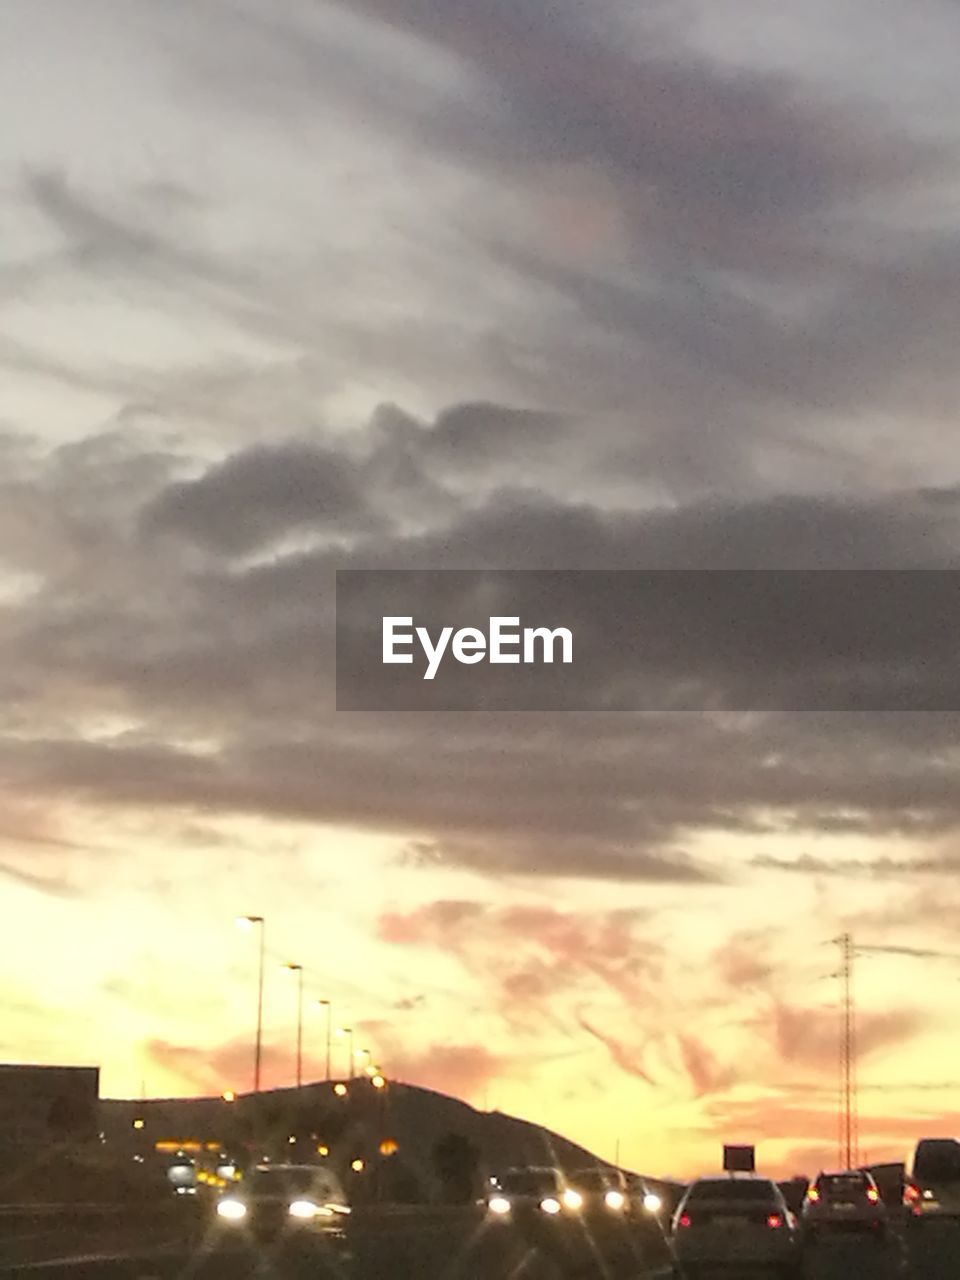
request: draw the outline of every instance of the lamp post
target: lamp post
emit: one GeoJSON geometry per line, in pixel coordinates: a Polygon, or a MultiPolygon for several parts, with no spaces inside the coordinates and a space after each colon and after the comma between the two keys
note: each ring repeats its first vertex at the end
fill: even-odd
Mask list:
{"type": "Polygon", "coordinates": [[[265,921],[263,916],[248,915],[237,918],[237,925],[245,929],[251,929],[255,927],[259,928],[259,967],[254,1076],[254,1092],[259,1094],[261,1085],[262,1043],[265,948],[265,921]]]}
{"type": "Polygon", "coordinates": [[[343,1027],[338,1029],[337,1033],[339,1037],[347,1036],[349,1039],[349,1056],[348,1079],[353,1079],[354,1069],[354,1031],[352,1027],[343,1027]]]}
{"type": "Polygon", "coordinates": [[[296,1053],[296,1083],[298,1090],[302,1084],[302,1036],[303,1014],[303,985],[304,973],[303,966],[299,964],[288,963],[283,966],[287,971],[298,974],[298,1007],[296,1053]]]}
{"type": "Polygon", "coordinates": [[[317,1000],[317,1005],[325,1010],[326,1017],[325,1034],[325,1078],[328,1082],[331,1078],[331,1050],[332,1028],[332,1006],[329,1000],[317,1000]]]}

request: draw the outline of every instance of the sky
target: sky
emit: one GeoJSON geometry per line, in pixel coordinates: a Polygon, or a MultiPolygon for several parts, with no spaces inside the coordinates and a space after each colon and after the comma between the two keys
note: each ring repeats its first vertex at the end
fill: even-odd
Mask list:
{"type": "Polygon", "coordinates": [[[282,962],[304,965],[306,1075],[324,1070],[323,998],[390,1075],[536,1120],[649,1174],[682,1175],[716,1167],[722,1141],[756,1141],[763,1167],[789,1174],[836,1162],[839,933],[856,937],[861,1155],[899,1159],[918,1136],[957,1130],[958,717],[954,714],[338,714],[331,675],[335,568],[953,568],[960,545],[957,333],[960,329],[960,8],[951,0],[811,0],[794,13],[754,0],[349,0],[7,0],[0,10],[5,129],[0,134],[0,858],[6,939],[0,966],[0,1058],[100,1064],[105,1096],[188,1094],[251,1087],[256,941],[234,928],[238,913],[266,917],[265,1083],[292,1082],[297,991],[282,962]]]}

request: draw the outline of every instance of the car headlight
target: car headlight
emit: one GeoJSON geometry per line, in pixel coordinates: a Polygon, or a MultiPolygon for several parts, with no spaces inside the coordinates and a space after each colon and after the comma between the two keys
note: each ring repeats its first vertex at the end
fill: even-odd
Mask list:
{"type": "Polygon", "coordinates": [[[626,1202],[624,1194],[616,1189],[611,1189],[606,1192],[604,1199],[607,1207],[614,1210],[622,1210],[626,1202]]]}
{"type": "Polygon", "coordinates": [[[583,1203],[583,1198],[580,1193],[571,1188],[563,1191],[562,1202],[565,1208],[572,1210],[576,1210],[582,1207],[583,1203]]]}
{"type": "Polygon", "coordinates": [[[500,1196],[496,1196],[489,1199],[488,1206],[491,1212],[498,1215],[505,1215],[509,1213],[511,1209],[511,1203],[506,1197],[500,1196]]]}
{"type": "Polygon", "coordinates": [[[551,1215],[555,1215],[561,1212],[562,1207],[560,1201],[553,1197],[547,1197],[540,1202],[540,1209],[545,1213],[551,1215]]]}
{"type": "Polygon", "coordinates": [[[658,1213],[662,1207],[662,1202],[661,1197],[652,1192],[647,1192],[643,1198],[643,1206],[645,1211],[652,1214],[658,1213]]]}
{"type": "Polygon", "coordinates": [[[247,1211],[245,1206],[241,1201],[234,1199],[225,1199],[218,1202],[217,1207],[217,1214],[223,1218],[232,1221],[237,1221],[245,1217],[247,1211]]]}
{"type": "Polygon", "coordinates": [[[305,1199],[300,1199],[292,1202],[289,1207],[289,1216],[299,1219],[311,1219],[318,1215],[319,1209],[317,1205],[313,1202],[305,1199]]]}

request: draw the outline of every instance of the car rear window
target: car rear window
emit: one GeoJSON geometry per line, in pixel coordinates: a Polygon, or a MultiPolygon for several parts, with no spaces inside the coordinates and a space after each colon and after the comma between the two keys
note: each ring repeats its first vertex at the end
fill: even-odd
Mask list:
{"type": "Polygon", "coordinates": [[[821,1189],[831,1196],[864,1194],[868,1185],[865,1178],[860,1175],[831,1176],[822,1180],[821,1189]]]}
{"type": "Polygon", "coordinates": [[[687,1202],[708,1201],[733,1201],[757,1203],[764,1202],[774,1202],[778,1200],[777,1190],[773,1183],[766,1181],[741,1181],[733,1179],[730,1180],[706,1180],[695,1183],[691,1188],[687,1197],[687,1202]]]}

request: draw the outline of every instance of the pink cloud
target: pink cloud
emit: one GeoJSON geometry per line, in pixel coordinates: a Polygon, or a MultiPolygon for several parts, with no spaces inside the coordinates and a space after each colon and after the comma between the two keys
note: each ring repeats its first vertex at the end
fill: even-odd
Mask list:
{"type": "Polygon", "coordinates": [[[731,1066],[720,1063],[710,1048],[695,1036],[688,1034],[681,1034],[678,1038],[682,1061],[697,1097],[702,1097],[729,1088],[739,1077],[737,1070],[731,1066]]]}
{"type": "Polygon", "coordinates": [[[420,1049],[395,1045],[389,1049],[390,1074],[400,1080],[480,1104],[489,1085],[499,1077],[508,1065],[507,1060],[495,1054],[485,1046],[476,1044],[433,1044],[420,1049]]]}
{"type": "MultiPolygon", "coordinates": [[[[212,1046],[203,1047],[179,1045],[162,1039],[151,1039],[146,1046],[149,1058],[182,1082],[184,1090],[196,1096],[216,1096],[228,1087],[240,1093],[252,1088],[254,1056],[250,1040],[233,1040],[212,1046]]],[[[289,1087],[295,1083],[296,1064],[293,1046],[280,1046],[267,1042],[262,1045],[261,1082],[264,1088],[289,1087]]],[[[322,1064],[305,1055],[303,1063],[304,1080],[323,1078],[322,1064]]]]}

